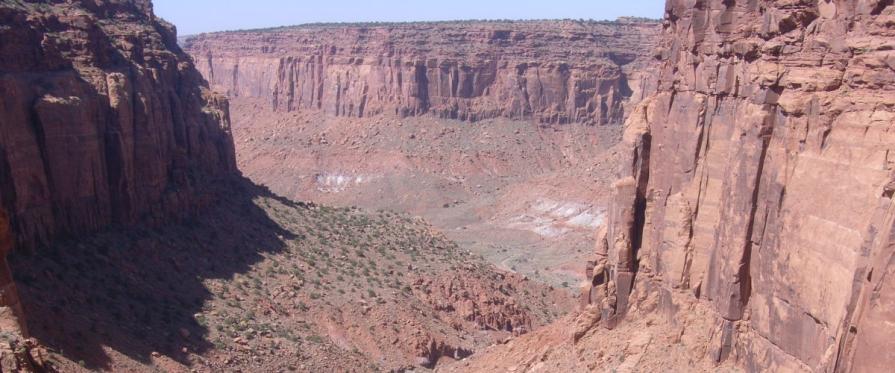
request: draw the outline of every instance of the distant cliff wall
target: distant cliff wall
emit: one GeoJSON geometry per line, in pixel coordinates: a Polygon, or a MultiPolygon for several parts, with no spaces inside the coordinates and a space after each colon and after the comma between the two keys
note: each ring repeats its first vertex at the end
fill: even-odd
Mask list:
{"type": "Polygon", "coordinates": [[[299,110],[318,109],[335,116],[365,117],[382,113],[407,116],[431,113],[439,117],[474,121],[498,117],[535,120],[542,123],[622,123],[629,102],[637,102],[644,90],[642,76],[651,59],[659,29],[658,23],[633,21],[604,22],[546,21],[514,22],[472,22],[344,26],[301,26],[277,29],[206,34],[186,39],[185,49],[194,57],[197,67],[215,88],[234,97],[266,98],[274,110],[286,112],[299,110]]]}

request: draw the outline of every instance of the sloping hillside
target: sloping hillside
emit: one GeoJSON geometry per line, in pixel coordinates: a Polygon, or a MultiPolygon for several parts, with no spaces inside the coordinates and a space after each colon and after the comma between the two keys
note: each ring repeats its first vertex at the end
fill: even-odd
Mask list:
{"type": "Polygon", "coordinates": [[[425,367],[470,354],[507,337],[530,331],[567,312],[571,305],[567,294],[504,272],[463,251],[419,219],[384,211],[370,213],[348,208],[332,208],[288,201],[243,181],[218,185],[221,202],[185,223],[111,231],[56,243],[35,252],[17,252],[11,259],[32,335],[54,352],[49,360],[68,370],[79,368],[70,361],[81,361],[87,369],[203,371],[240,370],[285,371],[365,371],[425,367]]]}

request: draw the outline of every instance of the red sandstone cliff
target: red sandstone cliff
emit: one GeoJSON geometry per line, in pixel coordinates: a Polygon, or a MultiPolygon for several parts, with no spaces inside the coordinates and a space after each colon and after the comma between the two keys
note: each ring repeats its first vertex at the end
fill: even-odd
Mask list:
{"type": "Polygon", "coordinates": [[[676,324],[692,301],[707,305],[718,316],[709,355],[717,361],[733,359],[751,371],[888,371],[895,362],[893,339],[895,324],[895,160],[895,7],[891,0],[803,0],[775,1],[669,0],[666,10],[657,92],[644,100],[628,119],[625,139],[630,154],[614,187],[608,229],[602,237],[594,269],[588,269],[594,285],[585,295],[602,313],[603,325],[613,327],[631,306],[658,295],[658,310],[676,324]]]}
{"type": "Polygon", "coordinates": [[[534,119],[543,123],[619,123],[623,121],[628,101],[638,102],[644,88],[641,74],[652,58],[651,53],[659,28],[657,23],[625,20],[617,22],[538,21],[526,22],[462,22],[345,26],[312,25],[276,29],[205,34],[187,39],[185,48],[194,58],[199,69],[214,87],[232,97],[254,97],[269,100],[273,109],[284,112],[311,109],[318,109],[335,116],[364,117],[383,113],[404,116],[432,113],[440,117],[474,121],[498,117],[534,119]]]}
{"type": "Polygon", "coordinates": [[[94,230],[112,224],[126,224],[147,219],[159,220],[185,213],[200,202],[199,187],[203,181],[236,172],[226,99],[209,92],[187,56],[177,47],[174,27],[153,16],[149,0],[84,0],[49,5],[42,2],[6,1],[0,3],[0,144],[0,185],[2,208],[8,211],[18,245],[35,246],[56,235],[94,230]]]}
{"type": "MultiPolygon", "coordinates": [[[[202,183],[237,174],[226,99],[210,92],[188,57],[177,47],[174,27],[154,17],[149,0],[86,0],[53,3],[9,0],[0,3],[0,187],[0,255],[4,256],[13,247],[37,247],[58,236],[92,231],[112,225],[125,225],[142,221],[159,221],[187,214],[210,198],[202,193],[202,183]]],[[[13,329],[21,309],[4,259],[0,269],[0,324],[5,332],[13,329]]]]}

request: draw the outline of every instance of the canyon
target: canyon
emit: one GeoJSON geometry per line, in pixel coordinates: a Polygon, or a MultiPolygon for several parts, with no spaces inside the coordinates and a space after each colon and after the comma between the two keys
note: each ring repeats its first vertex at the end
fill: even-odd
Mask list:
{"type": "Polygon", "coordinates": [[[62,2],[0,1],[0,371],[423,371],[456,372],[702,371],[883,372],[891,370],[895,311],[895,134],[895,3],[891,0],[667,0],[662,21],[625,18],[614,21],[468,21],[370,24],[317,24],[177,37],[174,26],[155,16],[150,0],[78,0],[62,2]]]}
{"type": "Polygon", "coordinates": [[[228,98],[209,89],[188,55],[179,48],[174,26],[155,16],[149,0],[120,0],[48,2],[15,0],[0,2],[0,111],[0,253],[0,371],[143,371],[302,370],[413,370],[464,357],[480,348],[539,327],[568,312],[573,303],[566,293],[498,269],[461,248],[423,221],[393,212],[330,207],[284,199],[242,177],[237,167],[228,98]]]}
{"type": "Polygon", "coordinates": [[[499,267],[569,290],[583,278],[579,266],[593,245],[593,231],[604,218],[610,167],[617,155],[613,148],[620,138],[620,123],[649,87],[643,78],[650,71],[659,23],[636,18],[613,21],[465,21],[398,24],[317,24],[269,29],[210,33],[181,38],[185,50],[215,90],[229,94],[239,168],[247,177],[290,199],[317,201],[335,206],[398,210],[425,218],[465,248],[482,255],[499,267]]]}

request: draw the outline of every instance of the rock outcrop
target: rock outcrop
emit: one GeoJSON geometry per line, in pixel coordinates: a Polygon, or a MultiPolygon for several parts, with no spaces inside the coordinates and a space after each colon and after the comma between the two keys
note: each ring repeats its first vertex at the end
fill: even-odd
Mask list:
{"type": "MultiPolygon", "coordinates": [[[[6,256],[14,236],[17,248],[36,248],[59,236],[93,231],[113,225],[127,225],[139,222],[158,222],[187,215],[210,200],[202,185],[237,173],[226,98],[211,93],[185,53],[177,47],[174,27],[153,15],[149,0],[85,0],[64,2],[6,1],[0,3],[0,136],[0,209],[9,215],[0,220],[0,251],[6,256]]],[[[19,310],[12,281],[3,261],[0,271],[0,311],[5,319],[19,310]]]]}
{"type": "Polygon", "coordinates": [[[551,21],[509,22],[462,22],[368,25],[312,25],[275,29],[205,34],[186,39],[185,49],[194,57],[197,67],[215,88],[231,97],[253,97],[268,100],[273,109],[283,112],[316,109],[335,116],[366,117],[382,113],[404,116],[432,113],[440,117],[472,121],[500,117],[537,120],[542,123],[622,123],[629,102],[638,102],[644,89],[640,74],[648,64],[659,28],[656,22],[627,19],[615,22],[551,21]]]}
{"type": "Polygon", "coordinates": [[[495,288],[492,283],[485,283],[477,279],[468,279],[458,274],[446,278],[426,279],[419,279],[414,285],[426,290],[420,296],[437,310],[449,312],[456,312],[462,319],[473,323],[481,329],[485,330],[504,331],[516,335],[523,334],[531,330],[533,326],[530,314],[516,304],[514,299],[506,297],[506,294],[515,293],[514,278],[508,278],[503,274],[496,274],[494,279],[499,285],[495,288]]]}
{"type": "Polygon", "coordinates": [[[895,332],[895,202],[895,130],[895,6],[891,0],[806,0],[774,1],[668,0],[660,50],[662,65],[656,78],[658,88],[633,111],[626,128],[627,157],[614,188],[608,228],[601,237],[595,267],[607,267],[608,283],[591,270],[595,283],[586,290],[602,301],[603,324],[611,327],[643,298],[658,297],[658,310],[675,322],[686,307],[679,300],[704,303],[718,316],[709,355],[717,361],[733,359],[750,371],[887,371],[895,362],[892,336],[895,332]]]}

